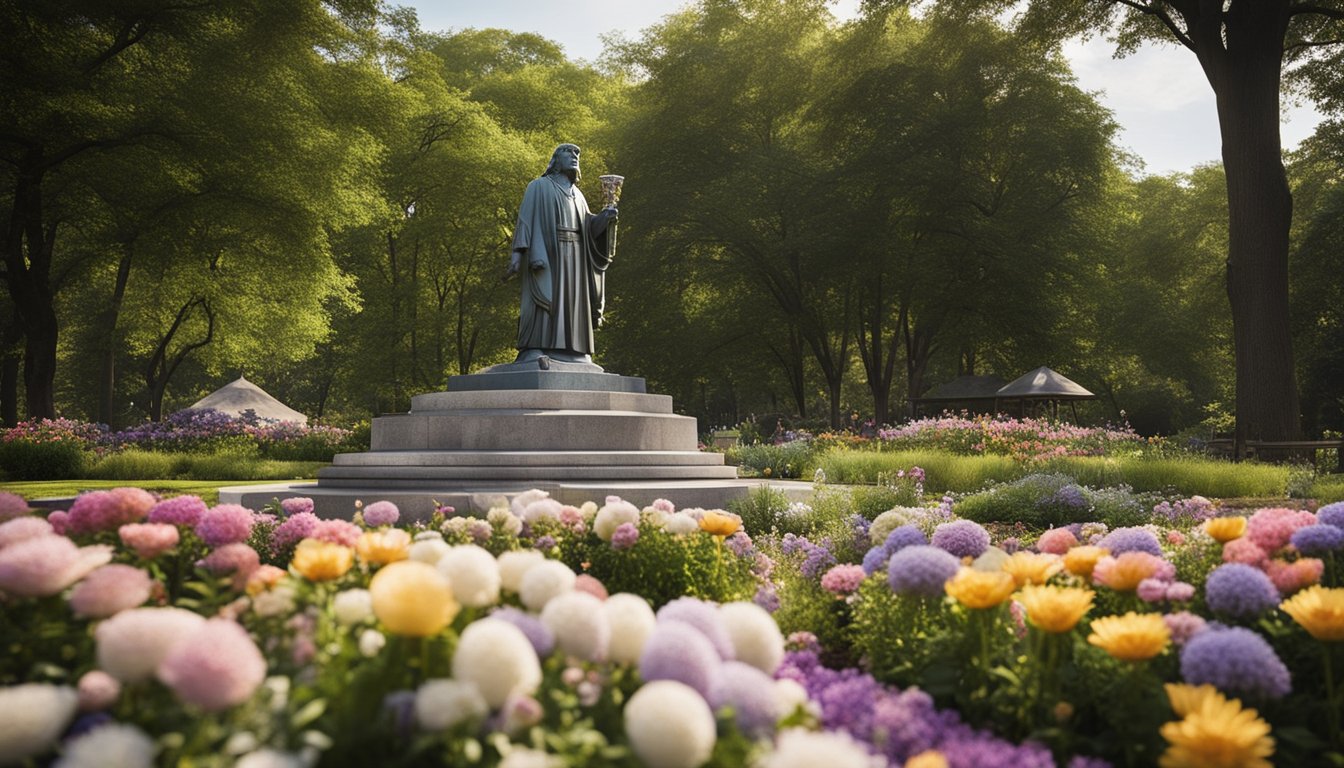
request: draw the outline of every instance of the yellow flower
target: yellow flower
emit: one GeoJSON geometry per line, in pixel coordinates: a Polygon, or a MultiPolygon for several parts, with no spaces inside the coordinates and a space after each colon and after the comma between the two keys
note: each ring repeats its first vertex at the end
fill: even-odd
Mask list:
{"type": "Polygon", "coordinates": [[[1170,746],[1158,761],[1161,768],[1204,768],[1209,766],[1233,768],[1271,768],[1272,764],[1267,760],[1274,752],[1274,740],[1270,736],[1271,728],[1254,709],[1243,709],[1240,700],[1229,700],[1208,685],[1198,687],[1168,684],[1166,688],[1173,707],[1182,720],[1164,724],[1160,732],[1170,746]]]}
{"type": "Polygon", "coordinates": [[[291,567],[309,581],[325,581],[337,579],[344,575],[353,565],[353,551],[349,548],[335,543],[312,539],[304,539],[297,546],[290,563],[291,567]]]}
{"type": "Polygon", "coordinates": [[[1245,517],[1235,516],[1237,517],[1223,517],[1208,519],[1204,524],[1205,531],[1214,539],[1222,544],[1240,538],[1245,534],[1247,527],[1247,521],[1245,517]]]}
{"type": "Polygon", "coordinates": [[[700,528],[706,532],[716,536],[730,536],[742,528],[741,518],[736,515],[717,510],[709,510],[704,513],[699,522],[700,528]]]}
{"type": "Polygon", "coordinates": [[[1116,557],[1105,557],[1097,561],[1093,570],[1093,580],[1117,591],[1134,591],[1143,580],[1152,577],[1163,565],[1162,559],[1147,552],[1131,551],[1123,553],[1116,557]]]}
{"type": "Polygon", "coordinates": [[[287,575],[285,571],[275,566],[269,565],[262,565],[250,574],[246,582],[246,593],[250,596],[255,596],[269,589],[275,585],[287,575]]]}
{"type": "Polygon", "coordinates": [[[411,536],[407,531],[395,528],[364,532],[355,547],[361,560],[374,565],[382,565],[407,559],[411,542],[411,536]]]}
{"type": "Polygon", "coordinates": [[[947,582],[945,588],[947,593],[968,607],[978,609],[992,608],[1006,601],[1016,588],[1016,584],[1010,574],[1000,571],[991,572],[962,567],[954,577],[947,582]]]}
{"type": "Polygon", "coordinates": [[[374,614],[389,632],[400,635],[424,637],[436,634],[449,624],[461,609],[454,598],[448,580],[435,567],[419,561],[404,560],[387,565],[376,573],[368,586],[374,614]]]}
{"type": "Polygon", "coordinates": [[[1072,547],[1064,556],[1064,567],[1068,572],[1085,579],[1090,579],[1093,570],[1098,560],[1109,553],[1108,549],[1090,545],[1072,547]]]}
{"type": "Polygon", "coordinates": [[[1315,638],[1322,641],[1344,641],[1344,588],[1327,588],[1320,585],[1315,585],[1299,592],[1291,598],[1281,603],[1280,608],[1289,615],[1315,638]]]}
{"type": "Polygon", "coordinates": [[[1035,553],[1023,550],[1015,553],[1001,565],[1001,569],[1012,576],[1017,587],[1027,584],[1043,584],[1052,576],[1060,571],[1062,567],[1061,558],[1056,555],[1044,553],[1035,553]]]}
{"type": "Polygon", "coordinates": [[[1019,597],[1032,624],[1047,632],[1054,633],[1063,633],[1072,630],[1085,613],[1090,610],[1095,593],[1088,589],[1073,587],[1045,586],[1028,585],[1022,588],[1019,597]]]}
{"type": "Polygon", "coordinates": [[[909,758],[904,764],[904,768],[948,768],[949,764],[947,760],[942,753],[936,750],[930,749],[922,752],[909,758]]]}
{"type": "Polygon", "coordinates": [[[1130,612],[1122,616],[1109,616],[1095,620],[1091,625],[1092,632],[1087,639],[1089,643],[1101,648],[1115,658],[1126,661],[1138,661],[1150,659],[1163,651],[1170,642],[1170,632],[1160,614],[1141,614],[1130,612]]]}

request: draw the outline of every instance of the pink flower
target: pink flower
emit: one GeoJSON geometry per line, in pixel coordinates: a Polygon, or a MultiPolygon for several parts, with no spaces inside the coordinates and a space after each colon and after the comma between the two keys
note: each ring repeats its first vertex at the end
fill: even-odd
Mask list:
{"type": "Polygon", "coordinates": [[[49,535],[29,539],[0,550],[0,591],[23,597],[39,597],[57,594],[112,558],[112,547],[105,545],[95,545],[81,548],[65,536],[49,535]]]}
{"type": "Polygon", "coordinates": [[[51,511],[47,518],[48,523],[52,526],[53,532],[59,535],[65,535],[67,530],[69,519],[69,513],[63,510],[51,511]]]}
{"type": "Polygon", "coordinates": [[[1195,593],[1195,586],[1186,582],[1177,581],[1172,583],[1167,586],[1166,595],[1166,600],[1173,602],[1185,602],[1191,600],[1195,593]]]}
{"type": "Polygon", "coordinates": [[[309,537],[354,548],[356,546],[363,532],[359,527],[348,521],[336,519],[320,520],[315,526],[309,537]]]}
{"type": "Polygon", "coordinates": [[[98,624],[95,634],[97,663],[100,668],[123,682],[137,682],[151,678],[160,663],[176,645],[206,622],[203,617],[185,609],[173,607],[147,607],[124,611],[98,624]]]}
{"type": "Polygon", "coordinates": [[[1225,563],[1241,563],[1257,567],[1263,568],[1268,559],[1267,553],[1248,537],[1244,536],[1223,545],[1222,558],[1225,563]]]}
{"type": "Polygon", "coordinates": [[[1266,553],[1272,553],[1288,545],[1292,533],[1298,529],[1315,523],[1315,516],[1309,512],[1285,508],[1264,508],[1256,511],[1248,520],[1246,536],[1266,553]]]}
{"type": "Polygon", "coordinates": [[[150,560],[177,546],[180,540],[180,534],[177,526],[164,523],[134,523],[121,526],[118,532],[121,542],[133,550],[141,559],[150,560]]]}
{"type": "Polygon", "coordinates": [[[155,505],[148,513],[148,521],[152,523],[161,523],[194,528],[208,508],[204,501],[195,495],[185,495],[164,500],[155,505]]]}
{"type": "Polygon", "coordinates": [[[378,527],[395,524],[398,520],[400,515],[398,507],[390,501],[378,501],[366,506],[363,511],[363,517],[365,524],[371,527],[378,527]]]}
{"type": "Polygon", "coordinates": [[[247,544],[239,543],[232,543],[223,546],[209,553],[198,565],[217,576],[233,574],[233,589],[240,590],[245,587],[248,579],[260,566],[259,554],[247,544]]]}
{"type": "Polygon", "coordinates": [[[653,501],[651,505],[654,509],[658,510],[666,514],[673,514],[676,510],[675,505],[669,500],[660,498],[653,501]]]}
{"type": "Polygon", "coordinates": [[[1285,596],[1319,582],[1324,570],[1324,562],[1316,558],[1302,558],[1290,563],[1278,560],[1269,561],[1264,570],[1280,593],[1285,596]]]}
{"type": "Polygon", "coordinates": [[[84,712],[95,712],[110,708],[119,698],[121,691],[121,683],[115,678],[103,671],[94,669],[84,674],[79,680],[77,686],[79,701],[79,709],[84,712]]]}
{"type": "Polygon", "coordinates": [[[1163,619],[1170,632],[1172,642],[1181,647],[1190,639],[1206,628],[1206,621],[1201,617],[1187,611],[1183,611],[1175,613],[1164,615],[1163,619]]]}
{"type": "Polygon", "coordinates": [[[266,663],[258,647],[244,628],[235,622],[225,619],[211,619],[195,629],[172,648],[157,669],[157,678],[170,688],[180,700],[208,712],[220,711],[239,704],[249,699],[264,680],[266,663]]]}
{"type": "Polygon", "coordinates": [[[1168,586],[1166,582],[1156,579],[1148,578],[1142,580],[1137,587],[1136,591],[1140,599],[1148,603],[1160,602],[1166,599],[1166,595],[1168,586]]]}
{"type": "Polygon", "coordinates": [[[313,499],[305,497],[294,497],[281,500],[280,505],[286,515],[291,516],[302,513],[313,513],[315,505],[313,499]]]}
{"type": "Polygon", "coordinates": [[[622,551],[631,549],[637,542],[639,538],[639,530],[633,523],[625,522],[616,527],[612,534],[610,541],[610,545],[614,550],[622,551]]]}
{"type": "Polygon", "coordinates": [[[576,577],[573,590],[587,593],[592,595],[600,600],[606,600],[609,596],[608,591],[600,580],[588,574],[581,574],[576,577]]]}
{"type": "Polygon", "coordinates": [[[1042,533],[1037,542],[1037,549],[1043,553],[1062,555],[1079,544],[1077,538],[1072,531],[1067,528],[1052,528],[1042,533]]]}
{"type": "Polygon", "coordinates": [[[22,496],[13,493],[5,492],[0,492],[0,521],[6,521],[27,515],[29,511],[29,506],[22,496]]]}
{"type": "Polygon", "coordinates": [[[298,511],[272,531],[270,545],[274,552],[281,552],[295,545],[304,538],[312,537],[320,521],[313,512],[303,511],[298,511]]]}
{"type": "Polygon", "coordinates": [[[100,619],[106,618],[128,609],[140,606],[150,598],[154,580],[144,571],[129,565],[113,564],[99,567],[77,584],[70,594],[69,602],[75,614],[84,617],[100,619]]]}
{"type": "Polygon", "coordinates": [[[1185,543],[1186,539],[1185,535],[1181,532],[1175,529],[1168,531],[1166,538],[1168,543],[1174,546],[1179,546],[1185,543]]]}
{"type": "Polygon", "coordinates": [[[70,534],[86,534],[118,529],[121,525],[144,519],[157,500],[153,495],[139,488],[123,487],[105,491],[92,491],[79,495],[69,510],[66,528],[70,534]]]}
{"type": "Polygon", "coordinates": [[[229,504],[221,504],[207,510],[196,525],[196,533],[209,547],[216,548],[226,544],[244,542],[250,537],[254,514],[248,509],[239,505],[229,504]]]}
{"type": "Polygon", "coordinates": [[[41,518],[25,516],[9,520],[0,524],[0,549],[16,543],[40,536],[54,535],[54,528],[48,521],[41,518]]]}
{"type": "Polygon", "coordinates": [[[831,567],[821,578],[821,586],[829,592],[837,596],[846,596],[856,592],[866,576],[862,565],[842,564],[831,567]]]}

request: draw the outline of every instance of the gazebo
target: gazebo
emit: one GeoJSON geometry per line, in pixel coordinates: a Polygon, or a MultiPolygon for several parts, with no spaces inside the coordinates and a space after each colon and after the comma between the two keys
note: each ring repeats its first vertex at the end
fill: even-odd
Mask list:
{"type": "Polygon", "coordinates": [[[977,414],[994,412],[999,390],[1006,384],[1005,379],[996,375],[961,375],[953,379],[933,387],[921,396],[912,400],[917,411],[922,407],[929,406],[935,411],[949,410],[954,411],[964,410],[977,414]]]}
{"type": "Polygon", "coordinates": [[[248,411],[253,412],[256,417],[264,421],[297,423],[305,426],[309,418],[304,414],[286,406],[253,383],[240,376],[238,379],[222,387],[183,410],[193,411],[210,409],[237,417],[248,411]]]}
{"type": "Polygon", "coordinates": [[[1077,420],[1076,402],[1080,400],[1095,399],[1096,395],[1071,380],[1048,367],[1043,366],[1023,375],[999,389],[996,394],[996,410],[999,403],[1017,401],[1017,415],[1025,416],[1029,405],[1034,411],[1037,406],[1043,406],[1049,410],[1051,416],[1057,418],[1060,402],[1069,402],[1075,423],[1077,420]]]}

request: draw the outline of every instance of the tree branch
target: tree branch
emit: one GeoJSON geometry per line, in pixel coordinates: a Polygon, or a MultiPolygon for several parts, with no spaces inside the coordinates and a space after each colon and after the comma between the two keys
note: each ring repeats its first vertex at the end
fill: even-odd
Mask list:
{"type": "Polygon", "coordinates": [[[151,27],[147,19],[138,19],[126,24],[117,34],[111,46],[96,58],[84,67],[83,73],[85,77],[91,76],[94,72],[121,52],[140,41],[149,31],[151,27]]]}
{"type": "Polygon", "coordinates": [[[1169,14],[1158,5],[1152,5],[1132,0],[1111,0],[1115,4],[1126,6],[1146,15],[1152,16],[1164,24],[1176,39],[1183,45],[1191,50],[1195,50],[1193,41],[1186,32],[1179,28],[1169,14]]]}
{"type": "Polygon", "coordinates": [[[1313,14],[1324,16],[1331,19],[1338,20],[1344,20],[1344,9],[1327,7],[1310,3],[1291,3],[1288,10],[1290,16],[1313,14]]]}

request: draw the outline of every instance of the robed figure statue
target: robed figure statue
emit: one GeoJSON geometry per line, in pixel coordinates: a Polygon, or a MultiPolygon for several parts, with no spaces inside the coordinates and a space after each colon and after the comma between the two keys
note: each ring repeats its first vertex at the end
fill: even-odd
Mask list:
{"type": "Polygon", "coordinates": [[[593,215],[578,185],[580,148],[570,143],[558,145],[544,174],[528,184],[523,197],[513,239],[508,275],[521,274],[521,300],[517,347],[519,351],[518,361],[547,358],[565,362],[590,363],[594,347],[594,331],[603,317],[605,273],[612,260],[612,244],[608,240],[609,226],[619,215],[614,205],[593,215]]]}

